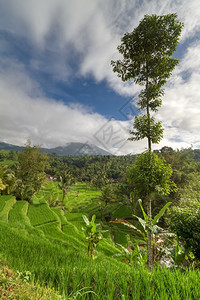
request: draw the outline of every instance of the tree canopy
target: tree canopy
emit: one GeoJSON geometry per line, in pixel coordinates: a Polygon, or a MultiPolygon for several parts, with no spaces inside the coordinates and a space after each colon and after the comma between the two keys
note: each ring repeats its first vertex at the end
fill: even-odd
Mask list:
{"type": "Polygon", "coordinates": [[[123,56],[123,60],[111,61],[113,71],[118,73],[118,76],[124,81],[128,81],[133,80],[134,83],[144,86],[138,97],[137,105],[140,110],[147,110],[142,116],[135,117],[134,126],[133,126],[135,130],[129,132],[134,136],[130,140],[139,140],[144,138],[148,138],[148,147],[151,151],[151,143],[158,143],[163,136],[163,130],[161,122],[156,122],[154,117],[150,116],[150,110],[155,113],[162,104],[161,96],[164,96],[164,91],[163,86],[171,75],[173,70],[178,63],[178,59],[171,57],[177,47],[183,24],[177,20],[177,13],[160,16],[155,15],[145,15],[137,27],[130,33],[126,33],[121,39],[122,43],[117,48],[119,52],[123,56]]]}
{"type": "Polygon", "coordinates": [[[24,151],[19,153],[16,176],[19,182],[18,185],[19,186],[16,196],[27,200],[36,192],[38,192],[44,179],[45,175],[44,171],[48,163],[48,155],[39,151],[39,146],[34,145],[32,148],[29,140],[25,146],[25,147],[24,151]],[[24,193],[23,191],[28,191],[24,193]],[[19,194],[18,196],[18,192],[20,192],[19,194]]]}

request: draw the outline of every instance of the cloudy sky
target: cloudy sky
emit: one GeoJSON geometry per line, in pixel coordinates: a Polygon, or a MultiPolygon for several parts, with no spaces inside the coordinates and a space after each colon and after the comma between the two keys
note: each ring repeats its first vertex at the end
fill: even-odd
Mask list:
{"type": "Polygon", "coordinates": [[[125,32],[131,32],[138,24],[145,14],[158,14],[177,13],[179,20],[185,24],[179,45],[175,54],[180,60],[179,64],[165,87],[165,94],[162,107],[157,114],[157,118],[162,121],[165,129],[165,136],[161,143],[153,148],[160,148],[166,145],[174,148],[189,147],[200,148],[200,25],[200,0],[50,0],[0,0],[0,141],[19,145],[23,145],[29,138],[35,144],[41,144],[45,147],[55,147],[71,142],[93,143],[116,154],[138,153],[145,150],[148,141],[127,142],[128,129],[132,128],[133,118],[137,111],[132,104],[137,99],[138,87],[121,81],[113,71],[110,65],[110,60],[118,58],[117,46],[125,32]]]}

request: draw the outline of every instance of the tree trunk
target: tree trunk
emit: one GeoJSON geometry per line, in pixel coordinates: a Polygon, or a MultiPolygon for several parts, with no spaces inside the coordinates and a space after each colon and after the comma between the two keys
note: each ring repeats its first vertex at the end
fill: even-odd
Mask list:
{"type": "MultiPolygon", "coordinates": [[[[146,84],[146,90],[147,104],[146,108],[148,120],[148,146],[149,154],[151,154],[152,148],[151,134],[150,127],[150,116],[149,99],[148,90],[149,86],[148,69],[148,62],[146,62],[146,69],[147,73],[146,84]]],[[[149,270],[151,270],[153,266],[153,256],[152,237],[152,233],[150,229],[148,229],[148,233],[147,237],[148,241],[147,242],[148,260],[148,266],[149,270]]],[[[148,222],[150,225],[152,216],[151,207],[151,195],[148,195],[147,213],[148,217],[148,222]]],[[[151,182],[151,173],[150,171],[149,178],[149,182],[151,182]]],[[[151,167],[151,159],[149,159],[149,164],[151,167]]]]}
{"type": "Polygon", "coordinates": [[[147,76],[146,81],[146,85],[145,90],[146,88],[147,105],[147,109],[148,125],[148,148],[150,152],[151,150],[151,137],[150,122],[150,116],[149,101],[148,88],[149,90],[149,84],[148,69],[148,62],[146,65],[147,76]]]}
{"type": "Polygon", "coordinates": [[[64,200],[66,195],[66,191],[67,190],[63,189],[62,202],[64,205],[64,200]]]}
{"type": "MultiPolygon", "coordinates": [[[[151,270],[153,266],[153,255],[152,238],[152,233],[150,229],[148,229],[148,233],[147,237],[148,239],[147,243],[148,259],[148,266],[149,270],[151,270]]],[[[149,196],[148,199],[149,197],[147,210],[148,220],[150,224],[152,216],[151,211],[151,199],[149,196]]]]}
{"type": "Polygon", "coordinates": [[[148,130],[149,128],[148,137],[148,149],[151,153],[152,149],[152,147],[151,143],[152,145],[150,130],[150,118],[149,105],[147,105],[147,109],[148,123],[148,130]]]}

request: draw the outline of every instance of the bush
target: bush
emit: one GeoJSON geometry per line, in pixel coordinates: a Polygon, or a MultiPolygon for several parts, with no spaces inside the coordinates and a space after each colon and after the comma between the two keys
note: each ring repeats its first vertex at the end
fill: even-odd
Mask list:
{"type": "Polygon", "coordinates": [[[197,259],[200,259],[200,203],[196,201],[192,201],[185,203],[184,207],[173,207],[171,211],[168,214],[167,222],[168,222],[170,229],[178,235],[178,237],[182,239],[185,247],[186,249],[191,250],[197,259]]]}

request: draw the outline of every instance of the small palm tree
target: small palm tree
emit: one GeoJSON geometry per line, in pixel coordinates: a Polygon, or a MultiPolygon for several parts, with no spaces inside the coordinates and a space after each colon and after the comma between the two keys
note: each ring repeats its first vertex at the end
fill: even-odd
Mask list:
{"type": "Polygon", "coordinates": [[[111,185],[108,185],[104,186],[101,190],[101,196],[100,194],[99,199],[105,203],[105,206],[107,206],[109,202],[114,201],[113,193],[113,189],[111,185]]]}
{"type": "Polygon", "coordinates": [[[6,194],[10,194],[14,189],[16,185],[16,181],[14,172],[10,169],[9,170],[8,166],[4,165],[5,166],[0,166],[0,193],[6,194]]]}

